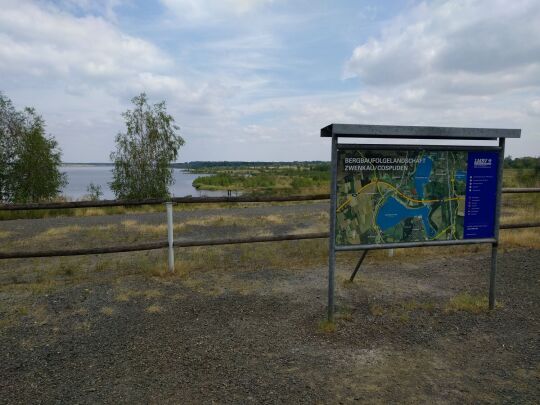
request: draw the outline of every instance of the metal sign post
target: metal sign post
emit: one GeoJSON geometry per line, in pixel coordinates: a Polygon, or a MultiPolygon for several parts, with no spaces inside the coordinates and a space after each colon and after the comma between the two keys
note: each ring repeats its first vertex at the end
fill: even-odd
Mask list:
{"type": "Polygon", "coordinates": [[[493,310],[495,306],[495,280],[497,268],[497,256],[499,236],[500,218],[502,194],[503,172],[504,159],[505,139],[501,137],[499,140],[499,162],[501,162],[498,168],[498,173],[497,196],[495,218],[495,228],[494,230],[496,242],[492,243],[490,280],[489,295],[489,309],[493,310]]]}
{"type": "Polygon", "coordinates": [[[334,306],[336,252],[363,250],[362,254],[351,278],[353,280],[369,250],[430,246],[439,246],[490,243],[492,247],[489,298],[489,308],[493,310],[495,303],[495,281],[497,261],[505,138],[520,138],[520,129],[503,129],[332,124],[320,130],[322,137],[331,137],[331,188],[328,286],[328,321],[334,321],[334,306]],[[498,146],[396,144],[396,139],[437,140],[443,143],[449,140],[499,141],[498,146]],[[338,142],[340,138],[369,138],[384,139],[384,144],[347,144],[338,142]]]}
{"type": "Polygon", "coordinates": [[[334,300],[335,268],[336,258],[335,239],[333,236],[335,233],[335,225],[336,221],[335,217],[336,207],[336,202],[337,170],[337,136],[332,136],[331,157],[332,155],[331,164],[331,185],[330,208],[330,226],[329,249],[329,263],[328,286],[328,320],[333,323],[334,315],[334,307],[335,309],[334,300]]]}

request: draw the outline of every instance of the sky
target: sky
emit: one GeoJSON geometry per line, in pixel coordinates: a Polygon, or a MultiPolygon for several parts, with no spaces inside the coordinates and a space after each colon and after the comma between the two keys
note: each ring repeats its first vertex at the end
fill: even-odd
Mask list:
{"type": "Polygon", "coordinates": [[[329,141],[320,137],[320,128],[332,123],[522,128],[522,139],[507,141],[507,156],[540,156],[540,0],[367,1],[321,0],[0,0],[0,89],[17,107],[34,106],[47,122],[47,132],[58,140],[65,162],[108,162],[116,134],[126,128],[121,113],[129,108],[133,97],[145,91],[151,102],[166,101],[168,112],[174,117],[186,142],[177,161],[209,160],[294,161],[292,160],[330,160],[329,141]]]}

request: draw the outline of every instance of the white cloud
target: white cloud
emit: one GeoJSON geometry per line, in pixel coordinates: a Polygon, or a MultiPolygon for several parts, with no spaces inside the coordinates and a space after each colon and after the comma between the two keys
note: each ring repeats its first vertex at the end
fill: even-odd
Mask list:
{"type": "Polygon", "coordinates": [[[53,5],[26,1],[3,1],[0,16],[0,89],[20,107],[27,105],[34,106],[44,117],[52,134],[56,136],[67,160],[106,160],[113,147],[114,136],[123,124],[121,112],[128,108],[130,98],[143,91],[148,93],[151,101],[167,100],[169,109],[177,118],[183,129],[197,127],[189,122],[204,122],[207,127],[213,122],[229,123],[234,113],[230,104],[235,92],[254,85],[254,81],[246,77],[243,81],[181,73],[183,68],[166,53],[148,41],[122,32],[115,23],[93,15],[75,16],[53,5]]]}
{"type": "MultiPolygon", "coordinates": [[[[540,20],[539,6],[532,2],[466,1],[461,0],[421,4],[385,24],[381,33],[358,44],[346,64],[346,73],[354,79],[332,86],[339,78],[316,64],[331,63],[318,56],[329,51],[324,32],[295,47],[290,44],[298,39],[284,28],[293,27],[296,35],[308,25],[297,13],[287,13],[285,8],[270,9],[268,1],[201,0],[197,1],[160,0],[175,21],[166,26],[160,25],[155,39],[168,47],[162,49],[146,38],[123,32],[114,14],[116,0],[62,0],[46,2],[0,0],[0,88],[19,105],[34,105],[45,117],[49,131],[58,138],[68,160],[104,161],[114,146],[114,134],[123,127],[121,112],[129,107],[129,98],[145,90],[152,101],[167,100],[168,108],[176,119],[187,142],[179,159],[254,159],[263,160],[328,159],[327,144],[318,137],[319,129],[332,122],[420,125],[481,126],[520,127],[524,129],[524,141],[509,142],[511,155],[529,155],[540,149],[540,82],[540,33],[534,22],[540,20]],[[308,79],[314,76],[326,82],[324,92],[308,79]],[[345,90],[352,80],[362,83],[345,90]],[[317,49],[317,59],[305,55],[317,49]],[[326,40],[325,47],[319,47],[318,39],[326,40]]],[[[145,36],[157,20],[149,20],[148,26],[138,27],[145,36]]]]}
{"type": "Polygon", "coordinates": [[[373,37],[356,47],[345,66],[345,78],[359,78],[363,86],[355,102],[344,107],[353,123],[359,121],[384,124],[507,127],[523,128],[523,139],[510,143],[511,153],[519,155],[539,153],[540,147],[540,121],[536,115],[540,82],[540,2],[533,0],[518,0],[510,2],[498,0],[454,0],[423,3],[387,23],[379,36],[373,37]]]}
{"type": "Polygon", "coordinates": [[[161,0],[162,4],[178,18],[192,22],[214,21],[226,17],[237,17],[242,16],[261,8],[266,5],[271,3],[275,0],[161,0]]]}
{"type": "Polygon", "coordinates": [[[52,8],[42,8],[25,1],[4,3],[0,19],[0,74],[13,76],[26,75],[50,78],[71,79],[75,78],[105,82],[114,81],[120,78],[131,78],[142,71],[160,71],[171,65],[170,58],[149,42],[123,33],[114,26],[102,18],[93,16],[75,17],[52,8]]]}
{"type": "Polygon", "coordinates": [[[42,0],[45,1],[49,1],[53,4],[55,3],[63,6],[61,7],[76,13],[81,12],[87,14],[93,14],[105,16],[106,19],[112,21],[117,21],[117,16],[114,9],[128,0],[42,0]]]}
{"type": "Polygon", "coordinates": [[[418,87],[429,85],[442,92],[466,94],[489,94],[540,85],[540,2],[533,0],[518,0],[510,2],[498,0],[456,0],[419,5],[406,15],[391,21],[382,33],[381,38],[372,39],[356,48],[347,64],[345,73],[347,77],[357,76],[367,86],[392,86],[410,84],[418,87]]]}

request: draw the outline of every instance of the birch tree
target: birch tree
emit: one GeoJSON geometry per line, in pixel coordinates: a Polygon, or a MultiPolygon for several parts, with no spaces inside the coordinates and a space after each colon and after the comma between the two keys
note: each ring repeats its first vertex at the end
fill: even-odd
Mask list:
{"type": "Polygon", "coordinates": [[[179,150],[184,143],[183,138],[177,133],[179,129],[173,117],[167,113],[165,101],[150,106],[145,92],[132,99],[133,109],[123,113],[127,130],[116,135],[116,151],[111,153],[110,158],[114,162],[113,177],[110,187],[118,199],[131,199],[165,198],[169,196],[169,188],[174,182],[170,164],[177,159],[179,150]]]}

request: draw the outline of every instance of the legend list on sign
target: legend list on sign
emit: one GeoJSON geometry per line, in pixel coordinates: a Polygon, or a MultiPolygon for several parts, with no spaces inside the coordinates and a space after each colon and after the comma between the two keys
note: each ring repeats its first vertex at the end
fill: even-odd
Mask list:
{"type": "Polygon", "coordinates": [[[483,151],[477,152],[469,152],[468,157],[464,225],[464,239],[490,238],[494,238],[495,214],[497,195],[497,179],[499,160],[499,152],[483,151]]]}

